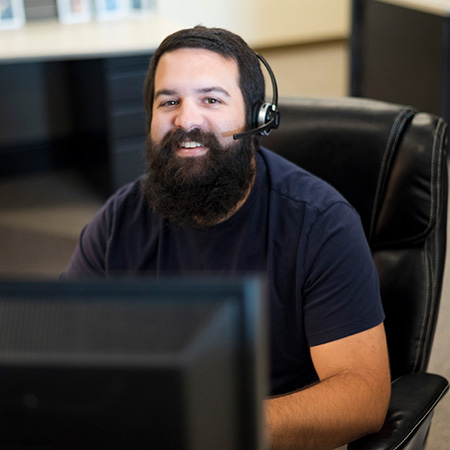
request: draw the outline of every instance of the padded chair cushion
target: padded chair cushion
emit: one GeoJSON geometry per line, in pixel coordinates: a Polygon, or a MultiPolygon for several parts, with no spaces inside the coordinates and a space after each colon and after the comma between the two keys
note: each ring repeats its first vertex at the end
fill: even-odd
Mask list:
{"type": "Polygon", "coordinates": [[[436,225],[438,208],[434,207],[440,203],[442,193],[440,188],[442,172],[435,170],[442,165],[442,161],[436,161],[444,156],[441,150],[445,136],[444,131],[445,125],[443,121],[427,114],[420,113],[413,115],[405,113],[398,116],[400,120],[404,120],[403,129],[395,130],[391,134],[393,138],[392,146],[388,145],[385,153],[383,162],[387,167],[383,173],[386,178],[379,183],[380,196],[378,200],[382,205],[378,218],[372,245],[382,247],[386,245],[413,243],[418,240],[423,240],[436,225]]]}

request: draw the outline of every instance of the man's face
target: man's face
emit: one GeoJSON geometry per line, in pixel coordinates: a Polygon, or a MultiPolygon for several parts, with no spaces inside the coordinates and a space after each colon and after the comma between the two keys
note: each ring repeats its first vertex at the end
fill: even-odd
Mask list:
{"type": "Polygon", "coordinates": [[[180,49],[165,54],[160,58],[155,75],[155,91],[150,134],[147,144],[147,157],[148,171],[144,186],[145,193],[154,210],[171,222],[187,226],[208,226],[220,222],[239,208],[248,194],[253,182],[255,171],[254,161],[255,151],[252,138],[247,137],[237,141],[233,140],[233,134],[243,130],[245,123],[245,105],[239,85],[238,66],[234,60],[227,60],[217,53],[201,49],[180,49]]]}
{"type": "MultiPolygon", "coordinates": [[[[198,128],[201,132],[209,132],[214,134],[221,145],[225,147],[233,143],[232,135],[243,130],[245,125],[245,104],[239,84],[239,72],[237,64],[233,59],[226,59],[220,54],[205,49],[180,49],[164,54],[159,61],[155,75],[155,89],[150,134],[152,140],[159,145],[167,134],[179,128],[187,132],[198,128]]],[[[197,157],[205,155],[210,149],[203,143],[187,140],[174,150],[179,157],[197,157]]]]}

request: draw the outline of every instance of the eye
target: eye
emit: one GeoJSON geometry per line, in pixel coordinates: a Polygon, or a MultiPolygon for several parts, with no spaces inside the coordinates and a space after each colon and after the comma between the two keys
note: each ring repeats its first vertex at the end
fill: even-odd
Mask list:
{"type": "Polygon", "coordinates": [[[216,98],[209,97],[205,99],[204,102],[211,105],[222,103],[216,98]]]}
{"type": "Polygon", "coordinates": [[[163,107],[169,107],[174,106],[178,104],[178,101],[176,100],[167,100],[162,102],[161,102],[160,106],[163,107]]]}

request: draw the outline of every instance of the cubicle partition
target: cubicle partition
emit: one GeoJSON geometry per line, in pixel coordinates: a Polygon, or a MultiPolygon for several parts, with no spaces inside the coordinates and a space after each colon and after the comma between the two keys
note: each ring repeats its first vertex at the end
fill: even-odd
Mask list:
{"type": "Polygon", "coordinates": [[[351,95],[373,98],[412,106],[424,111],[440,115],[450,122],[450,10],[448,1],[434,0],[353,0],[352,13],[351,66],[351,95]]]}
{"type": "Polygon", "coordinates": [[[71,100],[74,128],[74,139],[77,144],[74,152],[75,161],[103,192],[112,192],[144,171],[145,139],[145,109],[143,99],[143,85],[151,54],[150,54],[72,61],[68,62],[71,91],[71,100]]]}

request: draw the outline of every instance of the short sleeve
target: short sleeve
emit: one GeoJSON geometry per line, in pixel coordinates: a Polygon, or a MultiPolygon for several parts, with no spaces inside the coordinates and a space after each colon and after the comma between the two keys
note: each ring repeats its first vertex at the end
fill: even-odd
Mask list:
{"type": "Polygon", "coordinates": [[[364,234],[359,216],[351,206],[344,202],[337,202],[320,213],[310,228],[303,257],[304,258],[305,278],[303,289],[304,313],[305,330],[309,346],[315,346],[354,334],[376,326],[385,319],[380,297],[378,276],[367,241],[364,234]]]}

